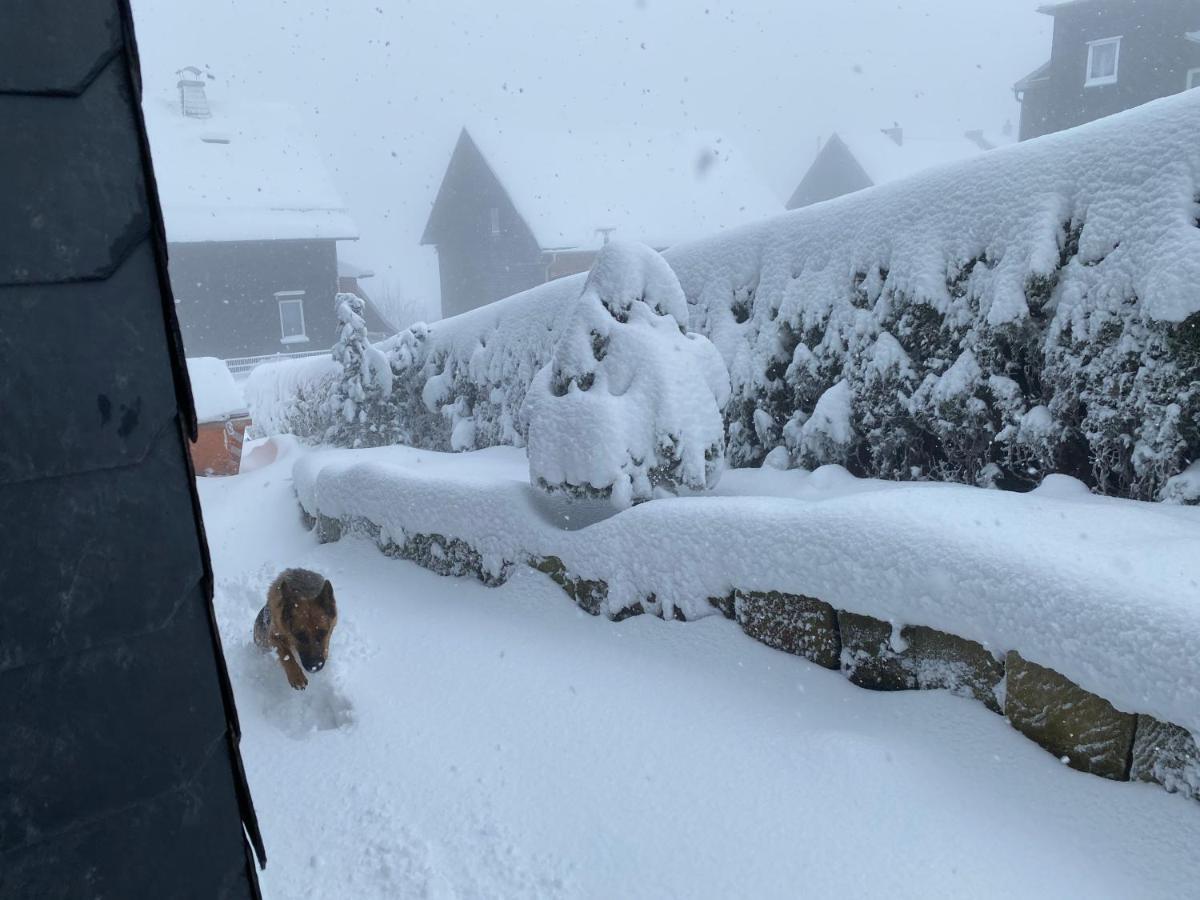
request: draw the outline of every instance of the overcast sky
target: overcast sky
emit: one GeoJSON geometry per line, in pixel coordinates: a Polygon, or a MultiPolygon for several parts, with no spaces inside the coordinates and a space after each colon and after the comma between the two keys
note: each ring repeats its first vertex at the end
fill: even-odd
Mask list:
{"type": "Polygon", "coordinates": [[[950,136],[975,127],[995,131],[1019,115],[1011,84],[1049,58],[1051,19],[1036,13],[1037,0],[737,0],[592,0],[252,0],[133,0],[146,92],[173,91],[176,70],[186,65],[209,66],[220,96],[292,102],[308,123],[363,234],[359,243],[342,247],[342,256],[373,269],[436,317],[437,275],[435,254],[417,244],[458,132],[465,123],[497,121],[507,126],[636,130],[691,127],[720,131],[760,165],[763,177],[784,201],[799,180],[819,138],[835,130],[902,125],[910,134],[950,136]]]}

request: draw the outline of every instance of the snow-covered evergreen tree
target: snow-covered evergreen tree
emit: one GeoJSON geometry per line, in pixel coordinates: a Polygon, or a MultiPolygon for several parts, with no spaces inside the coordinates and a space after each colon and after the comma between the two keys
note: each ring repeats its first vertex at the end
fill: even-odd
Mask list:
{"type": "Polygon", "coordinates": [[[364,301],[353,293],[338,293],[335,299],[339,327],[337,340],[332,350],[333,359],[340,367],[339,376],[326,402],[331,422],[324,437],[328,443],[350,447],[375,446],[396,443],[403,426],[397,420],[392,402],[393,374],[387,356],[368,341],[364,316],[364,301]]]}
{"type": "Polygon", "coordinates": [[[704,489],[714,485],[723,468],[724,431],[721,411],[729,395],[728,373],[717,350],[705,337],[689,333],[687,304],[675,274],[658,253],[640,244],[611,243],[602,248],[548,362],[536,375],[525,399],[531,479],[540,488],[583,496],[609,496],[619,508],[653,498],[657,489],[704,489]]]}

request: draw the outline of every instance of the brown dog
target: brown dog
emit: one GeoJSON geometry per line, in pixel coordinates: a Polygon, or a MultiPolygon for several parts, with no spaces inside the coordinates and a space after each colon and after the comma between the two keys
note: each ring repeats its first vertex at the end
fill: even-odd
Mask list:
{"type": "Polygon", "coordinates": [[[254,637],[255,644],[265,650],[274,649],[292,688],[303,691],[308,682],[303,670],[315,673],[322,669],[327,659],[330,637],[337,620],[336,604],[331,583],[318,573],[298,568],[284,570],[270,586],[267,601],[255,620],[254,637]]]}

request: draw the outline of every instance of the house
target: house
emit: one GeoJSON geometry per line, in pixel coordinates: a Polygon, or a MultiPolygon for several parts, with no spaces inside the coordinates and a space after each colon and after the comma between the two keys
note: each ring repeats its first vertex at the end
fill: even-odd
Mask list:
{"type": "Polygon", "coordinates": [[[1021,141],[1070,128],[1200,85],[1200,0],[1073,0],[1040,7],[1039,12],[1054,17],[1051,60],[1013,86],[1021,106],[1020,137],[1021,141]]]}
{"type": "Polygon", "coordinates": [[[532,132],[521,130],[471,128],[460,133],[420,243],[435,246],[440,264],[442,316],[455,315],[545,282],[589,269],[597,249],[611,238],[638,241],[660,249],[783,212],[782,204],[759,178],[746,158],[719,135],[702,133],[532,132]]]}
{"type": "MultiPolygon", "coordinates": [[[[285,104],[222,100],[207,94],[204,74],[193,68],[180,71],[177,96],[145,99],[144,109],[167,232],[171,285],[188,356],[229,359],[308,351],[327,351],[336,340],[337,242],[357,239],[358,232],[297,112],[285,104]]],[[[376,316],[377,331],[387,328],[376,316]]]]}
{"type": "Polygon", "coordinates": [[[973,156],[1009,141],[1007,135],[989,136],[980,131],[972,131],[953,139],[937,139],[908,136],[900,126],[884,129],[836,132],[820,145],[815,157],[787,204],[787,209],[793,210],[877,185],[902,179],[920,171],[973,156]]]}

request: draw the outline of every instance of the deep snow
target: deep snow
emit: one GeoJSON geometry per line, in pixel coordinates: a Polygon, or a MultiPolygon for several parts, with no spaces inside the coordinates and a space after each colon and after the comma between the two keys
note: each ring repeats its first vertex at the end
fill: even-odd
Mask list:
{"type": "Polygon", "coordinates": [[[940,692],[877,694],[859,690],[837,674],[757,644],[718,617],[686,624],[641,617],[615,624],[585,616],[544,575],[521,569],[502,589],[433,575],[352,538],[321,547],[301,523],[290,483],[293,458],[287,454],[273,464],[227,479],[198,480],[216,577],[216,607],[243,728],[242,751],[270,856],[263,882],[267,897],[717,897],[721,896],[1174,897],[1200,881],[1200,807],[1151,785],[1114,783],[1071,771],[978,705],[940,692]],[[304,693],[291,692],[278,666],[251,644],[252,623],[271,577],[289,564],[317,568],[334,580],[341,610],[329,664],[304,693]]]}

